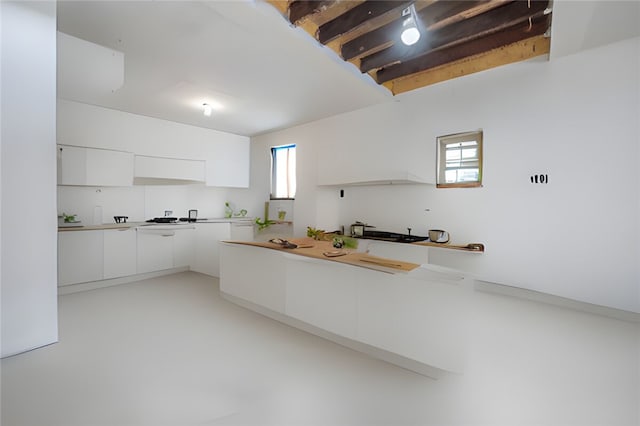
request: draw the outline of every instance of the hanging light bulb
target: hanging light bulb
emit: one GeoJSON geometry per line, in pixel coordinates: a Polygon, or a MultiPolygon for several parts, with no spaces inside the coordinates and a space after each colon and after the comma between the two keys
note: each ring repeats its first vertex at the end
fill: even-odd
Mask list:
{"type": "Polygon", "coordinates": [[[403,19],[401,36],[401,40],[405,45],[410,46],[416,43],[420,38],[421,34],[417,27],[415,9],[414,4],[404,9],[402,13],[403,19]]]}
{"type": "Polygon", "coordinates": [[[212,106],[206,103],[203,103],[203,110],[204,116],[208,116],[207,117],[211,116],[212,112],[212,106]]]}

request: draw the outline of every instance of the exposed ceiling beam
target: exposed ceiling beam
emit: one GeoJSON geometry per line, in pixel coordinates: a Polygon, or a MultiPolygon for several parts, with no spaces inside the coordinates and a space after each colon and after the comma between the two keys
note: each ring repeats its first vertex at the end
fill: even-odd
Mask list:
{"type": "Polygon", "coordinates": [[[383,0],[379,1],[371,1],[365,2],[351,9],[345,13],[330,21],[320,26],[318,30],[317,38],[320,43],[326,44],[340,36],[354,30],[359,26],[370,20],[386,14],[394,12],[400,15],[400,11],[410,5],[413,1],[396,1],[383,0]]]}
{"type": "MultiPolygon", "coordinates": [[[[507,3],[503,0],[496,0],[488,1],[442,1],[436,2],[420,10],[416,8],[417,14],[417,19],[424,31],[434,30],[470,18],[507,3]]],[[[383,26],[344,43],[341,48],[340,55],[346,60],[352,60],[379,51],[400,41],[399,36],[402,29],[402,20],[395,17],[394,20],[383,26]]],[[[403,46],[403,50],[408,49],[403,46]]]]}
{"type": "Polygon", "coordinates": [[[320,13],[335,5],[337,2],[334,0],[294,0],[289,5],[289,20],[293,25],[298,25],[300,21],[307,18],[312,15],[320,13]]]}
{"type": "Polygon", "coordinates": [[[394,44],[386,49],[377,52],[363,58],[360,63],[360,69],[363,73],[395,64],[408,61],[442,47],[464,43],[468,41],[502,31],[506,28],[526,22],[531,18],[542,16],[549,3],[548,0],[542,1],[532,1],[530,8],[527,1],[516,1],[490,11],[442,28],[434,31],[426,31],[420,41],[413,46],[408,47],[399,42],[394,44]]]}
{"type": "Polygon", "coordinates": [[[550,53],[550,39],[543,35],[525,40],[473,57],[464,59],[430,70],[424,71],[386,82],[384,85],[395,95],[413,90],[444,81],[486,70],[500,66],[533,58],[550,53]]]}

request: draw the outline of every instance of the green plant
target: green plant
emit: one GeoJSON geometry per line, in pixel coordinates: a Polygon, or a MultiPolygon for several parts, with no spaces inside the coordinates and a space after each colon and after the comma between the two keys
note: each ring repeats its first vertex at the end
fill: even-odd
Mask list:
{"type": "Polygon", "coordinates": [[[263,222],[260,218],[256,218],[255,222],[258,226],[258,230],[262,230],[275,223],[276,222],[268,219],[265,219],[263,222]]]}
{"type": "Polygon", "coordinates": [[[311,237],[315,240],[321,240],[325,232],[324,230],[318,229],[311,227],[307,227],[307,237],[311,237]]]}
{"type": "Polygon", "coordinates": [[[76,214],[71,215],[65,214],[67,213],[62,213],[63,220],[65,223],[74,222],[76,221],[76,214]]]}

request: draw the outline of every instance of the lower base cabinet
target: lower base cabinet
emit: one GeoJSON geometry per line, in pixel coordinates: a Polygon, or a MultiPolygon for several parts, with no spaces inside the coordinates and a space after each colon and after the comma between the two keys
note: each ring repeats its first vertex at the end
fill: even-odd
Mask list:
{"type": "Polygon", "coordinates": [[[173,268],[173,243],[174,231],[148,228],[150,229],[137,229],[137,273],[145,273],[169,269],[173,268]]]}
{"type": "Polygon", "coordinates": [[[103,279],[109,279],[122,277],[136,274],[137,270],[136,257],[137,259],[137,250],[136,231],[132,228],[124,229],[104,230],[104,255],[103,259],[104,269],[104,274],[103,279]]]}
{"type": "Polygon", "coordinates": [[[220,250],[219,245],[220,241],[230,240],[230,223],[225,222],[219,223],[195,224],[195,260],[191,269],[194,271],[216,277],[220,277],[220,250]]]}
{"type": "Polygon", "coordinates": [[[286,256],[286,304],[285,311],[286,315],[300,320],[341,336],[353,339],[356,337],[357,315],[357,305],[358,301],[355,269],[349,265],[333,264],[325,261],[297,256],[286,256]]]}
{"type": "Polygon", "coordinates": [[[220,291],[280,313],[285,313],[285,264],[284,259],[279,252],[255,247],[243,246],[222,243],[223,247],[220,254],[221,271],[220,280],[220,291]]]}
{"type": "Polygon", "coordinates": [[[103,230],[96,230],[94,231],[67,231],[58,233],[58,286],[101,280],[103,279],[103,230]]]}
{"type": "Polygon", "coordinates": [[[443,372],[462,372],[464,368],[469,317],[469,303],[473,280],[460,272],[427,264],[411,272],[394,274],[257,247],[223,242],[221,251],[222,269],[220,279],[220,292],[249,302],[269,310],[254,309],[269,316],[270,311],[285,315],[273,317],[297,328],[300,321],[344,339],[339,342],[348,346],[351,341],[357,349],[421,373],[435,377],[443,372]]]}

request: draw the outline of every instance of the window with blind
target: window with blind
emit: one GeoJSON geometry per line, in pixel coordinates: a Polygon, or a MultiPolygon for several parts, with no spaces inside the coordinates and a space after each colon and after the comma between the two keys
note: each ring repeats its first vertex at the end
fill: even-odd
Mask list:
{"type": "Polygon", "coordinates": [[[271,192],[270,197],[272,200],[279,199],[294,199],[296,190],[296,144],[273,147],[271,149],[271,192]]]}
{"type": "Polygon", "coordinates": [[[482,131],[475,131],[437,137],[437,187],[480,187],[482,184],[482,141],[483,135],[482,131]]]}

